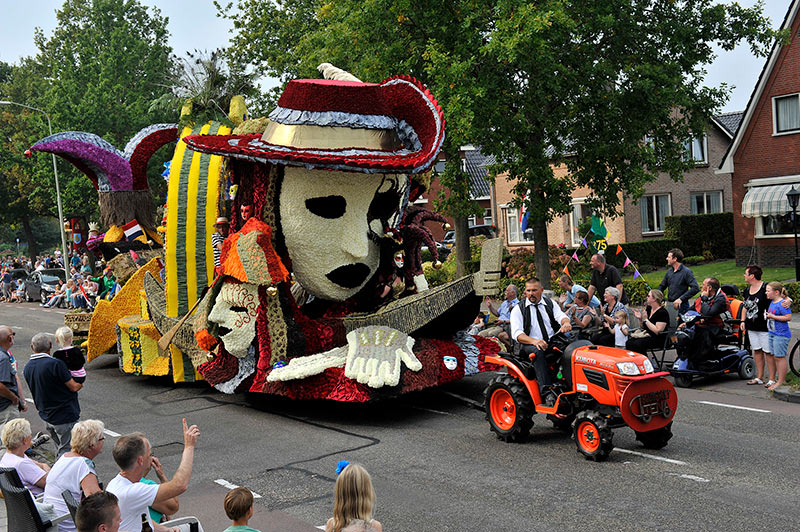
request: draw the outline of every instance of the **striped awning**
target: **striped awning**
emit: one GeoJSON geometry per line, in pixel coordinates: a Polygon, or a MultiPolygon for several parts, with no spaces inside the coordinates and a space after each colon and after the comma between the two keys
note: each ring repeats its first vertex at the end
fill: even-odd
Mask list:
{"type": "Polygon", "coordinates": [[[757,217],[775,215],[784,215],[791,210],[789,206],[786,194],[791,190],[792,185],[800,189],[800,183],[753,187],[746,193],[742,203],[742,217],[757,217]]]}

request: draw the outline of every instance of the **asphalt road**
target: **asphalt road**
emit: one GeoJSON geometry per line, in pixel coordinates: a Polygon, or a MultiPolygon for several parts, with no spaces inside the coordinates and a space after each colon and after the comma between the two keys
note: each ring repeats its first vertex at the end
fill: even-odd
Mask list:
{"type": "MultiPolygon", "coordinates": [[[[388,531],[499,531],[746,530],[787,531],[800,529],[800,465],[797,459],[800,405],[777,401],[733,378],[699,385],[701,389],[679,390],[679,405],[673,428],[675,435],[666,448],[655,452],[642,449],[628,428],[615,431],[615,450],[606,463],[590,463],[577,453],[573,441],[553,429],[542,416],[537,416],[530,442],[508,445],[496,439],[475,402],[482,401],[482,388],[490,376],[480,375],[446,387],[376,404],[362,405],[289,401],[264,397],[227,396],[212,391],[204,384],[174,386],[168,379],[129,377],[118,372],[116,356],[105,355],[87,365],[89,376],[81,393],[82,417],[102,419],[111,433],[145,432],[170,476],[177,467],[182,447],[181,416],[202,429],[190,491],[220,479],[250,488],[262,496],[256,504],[316,526],[324,524],[332,510],[336,462],[342,459],[360,462],[371,472],[378,496],[376,516],[388,531]]],[[[0,323],[11,325],[17,333],[13,352],[23,365],[30,355],[30,337],[40,331],[52,332],[62,324],[63,311],[42,309],[32,304],[0,305],[0,323]]],[[[107,435],[105,450],[96,460],[101,479],[107,482],[118,472],[110,455],[115,438],[107,435]]],[[[44,427],[32,407],[25,415],[37,431],[44,427]]],[[[222,498],[208,513],[222,513],[222,498]]]]}

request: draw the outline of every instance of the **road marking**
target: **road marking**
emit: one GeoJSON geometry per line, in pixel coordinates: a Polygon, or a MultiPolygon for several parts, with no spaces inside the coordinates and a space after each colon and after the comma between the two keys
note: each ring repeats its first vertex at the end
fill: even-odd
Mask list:
{"type": "Polygon", "coordinates": [[[618,451],[624,453],[665,462],[677,465],[688,465],[687,462],[682,461],[658,456],[622,448],[614,448],[614,451],[618,451]]]}
{"type": "Polygon", "coordinates": [[[104,433],[105,434],[111,437],[117,438],[120,437],[120,434],[115,432],[108,429],[104,429],[103,431],[104,433]]]}
{"type": "Polygon", "coordinates": [[[412,404],[412,408],[419,410],[433,413],[443,415],[452,415],[448,412],[446,412],[418,406],[412,404]]]}
{"type": "Polygon", "coordinates": [[[735,409],[757,412],[762,413],[771,413],[771,411],[769,410],[754,408],[728,404],[709,401],[693,401],[700,404],[704,404],[708,405],[725,407],[735,409]]]}
{"type": "MultiPolygon", "coordinates": [[[[224,479],[216,479],[214,482],[230,490],[240,487],[236,485],[231,483],[224,479]]],[[[262,496],[251,490],[250,490],[254,498],[262,498],[262,496]]]]}
{"type": "Polygon", "coordinates": [[[669,475],[691,480],[702,483],[709,483],[711,479],[707,479],[695,475],[685,474],[672,473],[668,473],[669,475]]]}
{"type": "Polygon", "coordinates": [[[450,396],[466,403],[480,410],[484,410],[484,406],[483,403],[474,400],[451,392],[444,392],[444,394],[450,396]]]}

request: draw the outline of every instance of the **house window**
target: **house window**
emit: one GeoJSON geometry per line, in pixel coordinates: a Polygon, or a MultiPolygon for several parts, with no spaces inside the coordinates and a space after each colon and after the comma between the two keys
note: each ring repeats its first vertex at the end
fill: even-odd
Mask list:
{"type": "Polygon", "coordinates": [[[483,220],[484,224],[488,225],[492,225],[495,223],[494,222],[492,214],[491,209],[485,209],[484,211],[483,220]]]}
{"type": "Polygon", "coordinates": [[[670,197],[667,193],[663,195],[651,195],[643,196],[640,201],[641,208],[642,230],[642,234],[655,233],[663,233],[664,229],[665,217],[671,215],[670,197]]]}
{"type": "Polygon", "coordinates": [[[574,247],[580,245],[584,236],[580,234],[580,224],[586,219],[592,217],[592,210],[580,200],[573,200],[572,211],[570,218],[569,217],[570,223],[571,243],[574,247]]]}
{"type": "Polygon", "coordinates": [[[775,98],[773,100],[773,108],[775,133],[786,133],[800,130],[800,102],[798,93],[793,95],[775,98]]]}
{"type": "Polygon", "coordinates": [[[521,230],[519,212],[517,209],[505,209],[506,231],[507,240],[509,244],[519,244],[529,242],[526,239],[526,235],[521,230]]]}
{"type": "Polygon", "coordinates": [[[689,160],[692,160],[699,164],[703,163],[707,163],[706,152],[706,137],[703,135],[684,142],[685,157],[689,160]]]}
{"type": "Polygon", "coordinates": [[[468,226],[471,227],[475,226],[477,224],[476,221],[476,216],[474,215],[470,215],[467,220],[468,222],[468,226]]]}
{"type": "Polygon", "coordinates": [[[722,213],[722,191],[713,191],[711,192],[700,192],[691,194],[691,210],[692,214],[699,214],[722,213]]]}
{"type": "Polygon", "coordinates": [[[761,225],[761,231],[757,232],[757,236],[763,236],[784,235],[788,236],[793,235],[792,215],[790,213],[783,215],[777,215],[763,216],[759,218],[759,222],[761,225]]]}

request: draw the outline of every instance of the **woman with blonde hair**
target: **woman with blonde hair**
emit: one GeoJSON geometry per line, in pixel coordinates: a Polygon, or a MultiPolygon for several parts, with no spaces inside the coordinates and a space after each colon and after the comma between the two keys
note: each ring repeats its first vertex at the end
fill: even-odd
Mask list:
{"type": "MultiPolygon", "coordinates": [[[[71,450],[60,457],[53,466],[48,476],[44,494],[44,503],[53,505],[59,516],[69,512],[61,495],[64,490],[69,490],[76,501],[80,502],[85,497],[101,491],[97,474],[93,459],[102,452],[104,441],[104,424],[98,420],[85,420],[75,424],[71,432],[71,450]]],[[[66,520],[59,523],[58,532],[74,532],[76,528],[73,520],[66,520]]]]}
{"type": "Polygon", "coordinates": [[[17,418],[11,420],[4,425],[0,434],[0,438],[7,451],[0,460],[0,467],[8,467],[16,469],[23,484],[34,496],[40,495],[44,490],[48,473],[50,469],[49,465],[35,461],[25,455],[25,451],[31,448],[33,438],[30,424],[25,418],[17,418]]]}
{"type": "Polygon", "coordinates": [[[363,467],[357,464],[348,464],[340,472],[336,482],[335,489],[334,516],[327,521],[325,532],[350,532],[373,531],[382,532],[382,524],[372,518],[376,499],[370,475],[363,467]]]}

